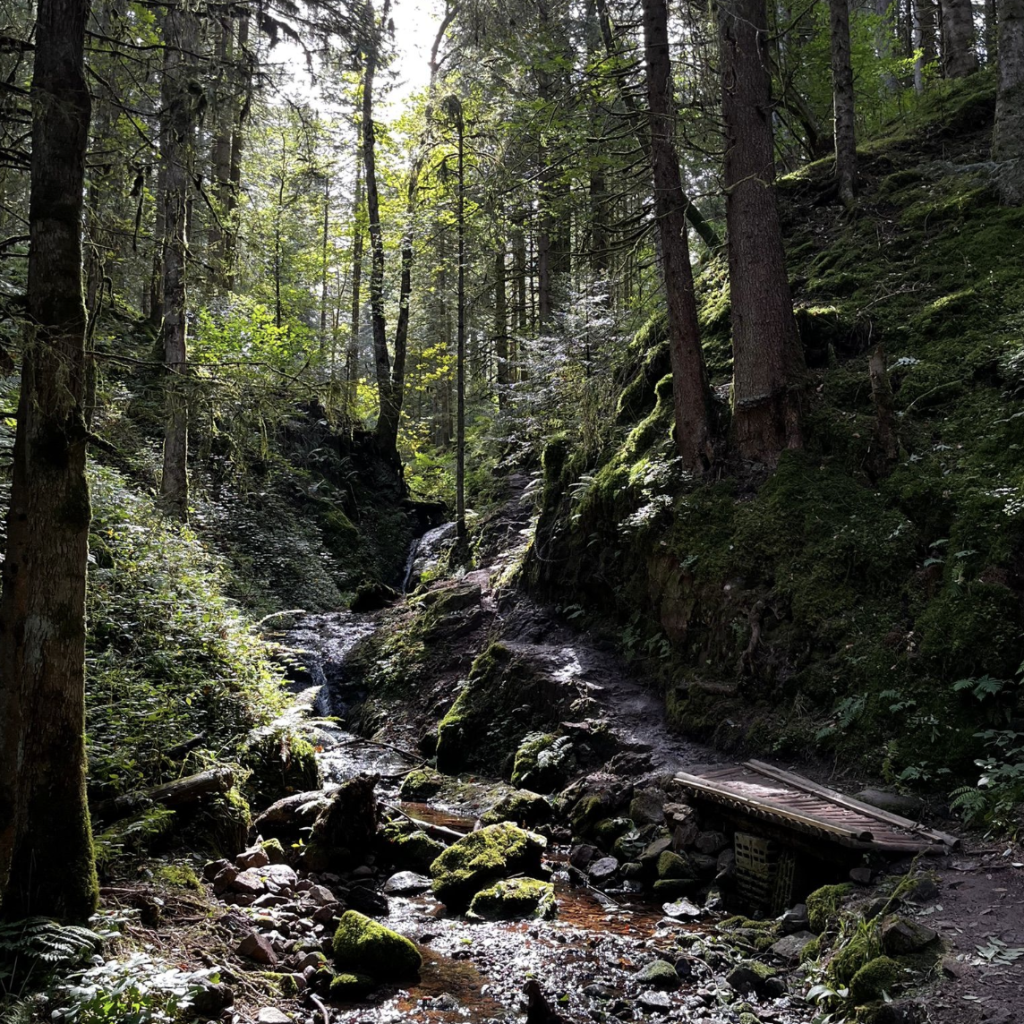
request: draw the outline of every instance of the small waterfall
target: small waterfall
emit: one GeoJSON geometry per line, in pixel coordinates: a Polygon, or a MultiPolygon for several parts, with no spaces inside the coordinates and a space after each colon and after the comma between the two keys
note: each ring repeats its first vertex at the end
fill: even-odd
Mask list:
{"type": "Polygon", "coordinates": [[[402,592],[407,593],[411,587],[418,583],[424,572],[436,566],[444,549],[450,545],[449,541],[454,538],[456,526],[455,522],[448,522],[427,531],[420,537],[413,541],[409,551],[403,583],[402,592]]]}

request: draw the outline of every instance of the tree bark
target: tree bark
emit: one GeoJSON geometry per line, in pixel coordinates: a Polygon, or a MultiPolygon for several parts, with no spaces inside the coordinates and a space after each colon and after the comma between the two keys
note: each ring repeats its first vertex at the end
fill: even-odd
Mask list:
{"type": "Polygon", "coordinates": [[[350,423],[354,423],[356,416],[358,379],[359,341],[362,295],[361,291],[364,237],[363,232],[363,189],[361,144],[357,159],[355,190],[353,199],[352,288],[350,315],[350,332],[346,355],[346,409],[350,423]]]}
{"type": "Polygon", "coordinates": [[[924,67],[934,62],[937,56],[937,20],[938,6],[935,0],[910,0],[913,5],[914,39],[915,48],[921,50],[921,55],[915,60],[914,71],[915,92],[922,93],[924,86],[924,67]]]}
{"type": "Polygon", "coordinates": [[[984,29],[983,40],[985,52],[985,65],[992,65],[997,62],[998,54],[998,42],[999,24],[1002,0],[984,0],[984,29]]]}
{"type": "Polygon", "coordinates": [[[959,78],[971,74],[979,68],[975,44],[972,4],[971,0],[940,0],[943,67],[946,78],[959,78]]]}
{"type": "Polygon", "coordinates": [[[84,72],[84,43],[89,0],[39,0],[31,97],[33,110],[26,335],[0,610],[0,913],[7,918],[41,915],[85,921],[96,906],[98,892],[85,787],[84,702],[85,598],[90,502],[85,472],[86,438],[83,415],[86,314],[83,298],[81,234],[85,162],[90,118],[90,99],[84,72]]]}
{"type": "Polygon", "coordinates": [[[894,398],[886,367],[885,353],[882,346],[878,345],[869,358],[869,374],[871,385],[872,400],[876,411],[875,435],[879,456],[877,460],[880,472],[886,472],[896,461],[898,454],[898,439],[894,398]]]}
{"type": "Polygon", "coordinates": [[[857,171],[855,128],[854,88],[851,55],[849,12],[849,0],[829,0],[831,59],[835,128],[834,136],[836,165],[835,172],[840,200],[848,209],[853,208],[857,171]]]}
{"type": "Polygon", "coordinates": [[[499,410],[506,411],[509,404],[510,367],[505,242],[499,235],[496,245],[493,269],[494,280],[493,334],[495,350],[497,394],[499,410]]]}
{"type": "Polygon", "coordinates": [[[1024,201],[1024,0],[999,0],[999,76],[992,153],[992,158],[1002,164],[999,175],[999,188],[1001,200],[1005,205],[1021,205],[1024,201]]]}
{"type": "Polygon", "coordinates": [[[183,521],[188,519],[188,438],[187,283],[189,187],[194,166],[197,92],[192,76],[192,62],[198,39],[198,25],[195,14],[183,4],[168,8],[164,23],[164,57],[161,89],[162,107],[161,155],[166,174],[165,213],[163,342],[167,379],[167,400],[161,488],[161,504],[167,513],[183,521]]]}
{"type": "Polygon", "coordinates": [[[643,0],[643,32],[650,120],[650,148],[657,226],[661,246],[662,270],[666,294],[676,442],[685,469],[696,474],[704,474],[715,461],[710,388],[700,342],[685,219],[686,198],[683,193],[677,153],[674,144],[674,91],[671,71],[666,0],[643,0]]]}
{"type": "MultiPolygon", "coordinates": [[[[456,216],[457,238],[457,306],[456,355],[456,522],[457,543],[460,549],[466,544],[465,457],[466,439],[465,405],[466,389],[466,311],[465,266],[466,254],[465,231],[464,122],[460,103],[456,115],[457,147],[457,205],[456,216]]],[[[454,105],[460,102],[454,98],[454,105]]]]}
{"type": "Polygon", "coordinates": [[[804,365],[792,304],[776,201],[765,1],[761,0],[733,0],[720,8],[723,117],[725,128],[725,176],[729,274],[732,310],[734,368],[732,441],[743,459],[774,467],[782,450],[802,446],[796,386],[804,365]]]}

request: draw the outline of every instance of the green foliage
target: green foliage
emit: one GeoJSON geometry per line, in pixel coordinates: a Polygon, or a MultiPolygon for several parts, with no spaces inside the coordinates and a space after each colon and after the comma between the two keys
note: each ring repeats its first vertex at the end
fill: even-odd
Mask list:
{"type": "MultiPolygon", "coordinates": [[[[280,672],[270,660],[270,651],[223,595],[224,577],[221,567],[191,531],[165,521],[150,498],[128,488],[122,478],[112,470],[94,466],[92,477],[94,516],[91,538],[87,719],[91,793],[100,797],[140,789],[180,774],[182,765],[167,761],[164,751],[205,731],[207,749],[232,756],[238,738],[280,706],[280,672]]],[[[136,838],[152,821],[135,829],[136,838]]]]}
{"type": "Polygon", "coordinates": [[[63,924],[44,917],[32,917],[25,919],[0,923],[0,994],[6,994],[21,987],[33,974],[47,973],[58,967],[67,968],[81,962],[98,950],[110,933],[80,926],[63,924]]]}

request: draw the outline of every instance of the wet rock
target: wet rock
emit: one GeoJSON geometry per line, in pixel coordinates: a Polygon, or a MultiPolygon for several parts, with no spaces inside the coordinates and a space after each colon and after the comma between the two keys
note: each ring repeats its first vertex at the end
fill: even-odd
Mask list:
{"type": "Polygon", "coordinates": [[[666,796],[663,790],[653,787],[635,792],[629,808],[629,817],[639,826],[650,824],[661,825],[665,819],[664,807],[666,796]]]}
{"type": "Polygon", "coordinates": [[[780,930],[783,935],[806,931],[810,928],[807,906],[801,903],[785,911],[780,919],[780,930]]]}
{"type": "Polygon", "coordinates": [[[418,974],[422,961],[419,952],[410,940],[353,910],[344,913],[333,938],[332,947],[335,963],[339,970],[357,974],[366,973],[381,980],[399,980],[413,977],[418,974]]]}
{"type": "Polygon", "coordinates": [[[869,867],[862,866],[851,869],[848,876],[851,882],[861,886],[870,886],[872,881],[873,873],[869,867]]]}
{"type": "Polygon", "coordinates": [[[643,992],[638,998],[637,1003],[645,1013],[652,1014],[667,1014],[671,1009],[671,1000],[667,993],[663,991],[654,990],[643,992]]]}
{"type": "Polygon", "coordinates": [[[770,947],[770,952],[787,963],[799,962],[800,955],[805,947],[816,939],[815,935],[808,931],[801,931],[786,935],[770,947]]]}
{"type": "Polygon", "coordinates": [[[355,886],[348,892],[347,903],[351,908],[373,916],[388,916],[390,909],[387,897],[368,886],[355,886]]]}
{"type": "Polygon", "coordinates": [[[917,797],[903,795],[891,792],[868,788],[856,794],[856,799],[888,812],[910,818],[916,818],[924,811],[924,801],[917,797]]]}
{"type": "Polygon", "coordinates": [[[237,947],[237,951],[240,955],[259,963],[272,966],[277,964],[277,957],[270,939],[254,931],[244,937],[237,947]]]}
{"type": "Polygon", "coordinates": [[[653,885],[652,889],[655,899],[673,901],[696,892],[701,887],[702,883],[699,879],[659,879],[653,885]]]}
{"type": "Polygon", "coordinates": [[[693,903],[684,898],[668,903],[662,904],[662,910],[665,915],[674,919],[692,919],[702,917],[703,911],[693,903]]]}
{"type": "Polygon", "coordinates": [[[896,956],[920,951],[937,939],[938,932],[918,922],[900,918],[893,918],[883,922],[881,935],[883,948],[885,952],[896,956]]]}
{"type": "Polygon", "coordinates": [[[476,893],[469,905],[468,916],[483,920],[510,920],[532,917],[548,919],[558,912],[552,883],[530,878],[501,880],[493,886],[476,893]]]}
{"type": "Polygon", "coordinates": [[[615,877],[619,867],[619,863],[617,859],[613,857],[603,857],[592,863],[589,868],[589,877],[594,884],[600,886],[608,882],[615,877]]]}
{"type": "Polygon", "coordinates": [[[444,779],[443,775],[431,769],[418,769],[411,772],[404,777],[400,786],[399,794],[404,801],[423,801],[435,796],[442,788],[444,779]]]}
{"type": "Polygon", "coordinates": [[[398,598],[398,594],[393,588],[375,581],[362,583],[357,589],[356,594],[349,607],[352,612],[366,612],[378,610],[386,607],[398,598]]]}
{"type": "Polygon", "coordinates": [[[694,876],[694,872],[690,867],[688,858],[668,850],[661,853],[657,861],[656,871],[659,879],[675,879],[690,878],[694,876]]]}
{"type": "Polygon", "coordinates": [[[696,837],[693,844],[695,849],[702,854],[716,856],[729,846],[729,840],[724,833],[716,831],[702,831],[696,837]]]}
{"type": "Polygon", "coordinates": [[[511,779],[513,785],[520,788],[527,788],[543,793],[553,792],[563,784],[575,765],[572,743],[569,737],[535,732],[525,736],[515,755],[511,779]]]}
{"type": "Polygon", "coordinates": [[[780,994],[779,985],[784,992],[785,988],[774,969],[755,961],[746,961],[733,968],[726,976],[726,983],[735,991],[742,995],[753,993],[763,996],[776,995],[780,994]]]}
{"type": "Polygon", "coordinates": [[[664,990],[674,990],[680,986],[680,978],[674,965],[664,960],[659,959],[651,962],[641,969],[636,976],[637,981],[642,985],[664,990]]]}
{"type": "Polygon", "coordinates": [[[644,869],[642,863],[635,861],[624,863],[622,869],[623,878],[630,880],[638,880],[643,873],[644,869]]]}
{"type": "Polygon", "coordinates": [[[336,974],[331,980],[329,990],[330,999],[341,1001],[349,1001],[358,1000],[369,994],[378,985],[373,978],[365,974],[353,973],[345,973],[336,974]]]}
{"type": "Polygon", "coordinates": [[[465,908],[475,893],[504,877],[515,874],[536,875],[541,873],[541,859],[547,843],[543,837],[506,823],[485,827],[462,838],[438,856],[431,866],[434,894],[442,902],[455,909],[465,908]]]}
{"type": "Polygon", "coordinates": [[[429,873],[431,865],[445,850],[445,845],[421,830],[405,831],[390,825],[384,832],[383,837],[389,859],[397,867],[423,873],[429,873]]]}
{"type": "Polygon", "coordinates": [[[617,809],[628,803],[632,796],[632,785],[625,780],[608,773],[593,773],[569,787],[561,796],[562,804],[569,808],[573,834],[579,836],[590,836],[595,825],[602,820],[613,817],[617,809]]]}
{"type": "Polygon", "coordinates": [[[481,820],[484,825],[496,824],[505,821],[509,821],[524,827],[538,826],[548,823],[553,815],[553,809],[549,800],[541,794],[526,790],[517,790],[507,794],[483,815],[481,820]]]}
{"type": "Polygon", "coordinates": [[[596,847],[586,844],[577,844],[570,849],[569,858],[569,863],[574,867],[580,870],[586,870],[589,865],[599,856],[599,851],[596,847]]]}
{"type": "Polygon", "coordinates": [[[242,852],[236,856],[235,863],[240,869],[244,871],[251,868],[259,868],[269,864],[270,860],[266,851],[261,847],[254,847],[242,852]]]}
{"type": "Polygon", "coordinates": [[[395,874],[388,878],[383,887],[383,892],[387,895],[415,895],[430,889],[431,881],[428,877],[414,872],[404,871],[395,874]]]}
{"type": "Polygon", "coordinates": [[[257,898],[252,905],[255,908],[267,908],[282,907],[288,905],[290,901],[287,897],[275,894],[267,893],[257,898]]]}
{"type": "Polygon", "coordinates": [[[671,835],[663,835],[649,843],[641,855],[640,862],[644,867],[651,871],[656,871],[658,860],[663,853],[671,849],[673,841],[671,835]]]}
{"type": "Polygon", "coordinates": [[[337,902],[335,895],[327,887],[320,885],[311,885],[305,892],[310,899],[319,906],[325,906],[337,902]]]}

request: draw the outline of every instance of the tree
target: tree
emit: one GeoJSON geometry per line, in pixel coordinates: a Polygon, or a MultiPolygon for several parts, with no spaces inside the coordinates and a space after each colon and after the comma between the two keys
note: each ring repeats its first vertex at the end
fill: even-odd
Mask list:
{"type": "Polygon", "coordinates": [[[803,363],[789,285],[774,186],[774,153],[767,51],[767,20],[764,0],[731,0],[720,8],[722,99],[725,130],[725,177],[729,275],[732,310],[733,356],[733,405],[732,438],[740,457],[773,467],[784,448],[802,446],[796,389],[803,363]]]}
{"type": "Polygon", "coordinates": [[[851,51],[849,13],[849,0],[829,0],[831,59],[835,129],[834,133],[836,166],[835,173],[840,199],[847,208],[853,207],[857,167],[854,110],[854,90],[851,51]]]}
{"type": "Polygon", "coordinates": [[[643,27],[648,99],[650,111],[650,153],[655,199],[655,215],[661,247],[662,273],[666,297],[670,355],[672,371],[676,442],[686,470],[702,475],[714,461],[715,449],[712,425],[710,388],[701,348],[685,222],[686,200],[682,190],[679,162],[673,140],[674,128],[673,91],[665,0],[643,0],[643,27]]]}
{"type": "Polygon", "coordinates": [[[999,182],[1001,201],[1008,205],[1024,204],[1024,0],[999,0],[999,78],[992,152],[993,159],[1001,163],[999,182]]]}
{"type": "Polygon", "coordinates": [[[978,59],[975,47],[972,0],[940,0],[942,53],[942,63],[946,78],[964,77],[978,69],[978,59]]]}
{"type": "Polygon", "coordinates": [[[85,785],[84,706],[85,661],[85,595],[90,503],[85,471],[87,438],[84,416],[86,310],[83,302],[81,233],[85,163],[91,108],[84,67],[84,44],[89,0],[39,0],[32,96],[33,108],[26,337],[0,612],[0,910],[8,918],[33,914],[82,921],[94,911],[98,895],[85,785]]]}

